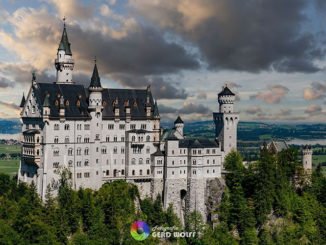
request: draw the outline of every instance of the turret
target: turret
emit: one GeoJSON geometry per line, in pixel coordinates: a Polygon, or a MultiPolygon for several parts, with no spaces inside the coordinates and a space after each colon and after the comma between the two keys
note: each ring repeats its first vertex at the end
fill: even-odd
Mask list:
{"type": "Polygon", "coordinates": [[[74,66],[74,61],[72,58],[72,54],[68,37],[66,29],[65,20],[64,18],[64,27],[60,43],[58,48],[57,57],[55,60],[55,65],[57,72],[57,78],[56,83],[72,84],[72,74],[74,66]]]}
{"type": "Polygon", "coordinates": [[[183,133],[184,123],[179,115],[178,117],[175,121],[174,123],[174,127],[176,130],[180,135],[181,136],[183,137],[184,135],[183,133]]]}
{"type": "Polygon", "coordinates": [[[233,150],[236,150],[237,146],[237,127],[239,120],[239,113],[235,112],[234,111],[235,94],[231,91],[227,84],[222,88],[222,91],[218,94],[219,112],[213,114],[213,116],[216,128],[216,140],[221,147],[221,149],[224,153],[224,157],[233,150]]]}
{"type": "Polygon", "coordinates": [[[96,59],[95,62],[90,84],[88,88],[89,92],[89,109],[94,110],[96,110],[96,112],[101,112],[102,108],[102,91],[103,89],[101,85],[100,79],[96,62],[96,59]]]}
{"type": "Polygon", "coordinates": [[[309,145],[305,145],[302,150],[302,162],[304,170],[309,173],[312,171],[312,156],[313,152],[311,146],[309,145]]]}
{"type": "Polygon", "coordinates": [[[43,108],[43,120],[45,121],[49,119],[50,113],[50,99],[49,101],[50,94],[46,94],[45,99],[44,97],[43,108]]]}
{"type": "Polygon", "coordinates": [[[220,113],[233,113],[234,109],[233,107],[235,100],[235,94],[229,89],[227,83],[222,89],[222,91],[218,94],[219,110],[220,113]]]}

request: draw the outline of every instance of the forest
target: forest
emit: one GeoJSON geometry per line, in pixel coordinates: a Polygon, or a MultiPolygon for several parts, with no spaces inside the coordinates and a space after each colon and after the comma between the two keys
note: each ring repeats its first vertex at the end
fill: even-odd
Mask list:
{"type": "Polygon", "coordinates": [[[183,229],[171,205],[167,210],[163,210],[160,195],[154,200],[147,198],[141,200],[137,187],[122,180],[106,183],[97,191],[88,189],[72,190],[68,172],[65,168],[60,173],[60,183],[57,197],[53,198],[49,186],[46,195],[46,202],[42,202],[36,193],[34,183],[28,186],[22,183],[17,185],[17,179],[4,174],[0,174],[0,244],[135,244],[198,244],[202,245],[223,244],[227,245],[248,244],[326,244],[326,179],[321,172],[321,166],[317,167],[311,174],[306,174],[302,169],[296,149],[290,148],[275,155],[271,155],[263,149],[258,161],[245,168],[242,163],[242,158],[238,152],[232,152],[226,157],[225,166],[227,173],[224,177],[226,185],[221,202],[216,207],[213,217],[219,217],[204,223],[198,212],[191,212],[186,219],[186,223],[183,229]],[[196,232],[196,236],[191,238],[158,238],[150,235],[147,239],[141,242],[134,240],[130,234],[130,225],[137,220],[142,220],[148,223],[150,227],[159,226],[176,227],[181,230],[196,232]]]}

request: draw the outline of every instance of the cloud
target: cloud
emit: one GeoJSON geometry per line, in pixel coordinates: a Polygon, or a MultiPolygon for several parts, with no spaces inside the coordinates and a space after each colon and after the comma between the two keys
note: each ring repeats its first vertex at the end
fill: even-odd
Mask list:
{"type": "Polygon", "coordinates": [[[197,94],[197,99],[203,100],[207,99],[207,95],[204,91],[200,91],[198,95],[197,94]]]}
{"type": "Polygon", "coordinates": [[[3,88],[14,87],[14,83],[10,81],[6,78],[4,77],[0,77],[0,88],[3,88]]]}
{"type": "Polygon", "coordinates": [[[255,105],[256,106],[253,106],[246,110],[245,112],[252,115],[256,114],[260,112],[261,112],[261,108],[259,106],[255,105]]]}
{"type": "Polygon", "coordinates": [[[305,88],[303,91],[303,97],[306,101],[310,101],[320,99],[325,97],[326,89],[326,83],[323,84],[319,82],[315,82],[311,83],[311,88],[305,88]]]}
{"type": "Polygon", "coordinates": [[[305,113],[310,114],[308,115],[312,116],[316,115],[322,112],[322,109],[320,105],[319,105],[313,104],[315,105],[311,105],[306,108],[305,113]]]}
{"type": "Polygon", "coordinates": [[[182,108],[177,111],[181,114],[191,114],[195,113],[200,114],[206,114],[211,113],[211,110],[207,107],[201,104],[196,104],[192,102],[185,102],[182,108]]]}
{"type": "Polygon", "coordinates": [[[163,114],[174,113],[174,114],[177,113],[178,109],[177,109],[173,107],[163,105],[165,104],[160,104],[159,102],[158,106],[159,112],[163,114]]]}
{"type": "Polygon", "coordinates": [[[90,5],[86,6],[81,3],[81,1],[75,0],[66,0],[62,1],[52,0],[47,0],[47,3],[48,2],[54,6],[58,12],[59,16],[66,17],[70,19],[78,19],[85,20],[89,19],[93,17],[92,15],[94,10],[94,6],[90,5]]]}
{"type": "Polygon", "coordinates": [[[291,109],[287,108],[284,108],[280,109],[280,111],[276,113],[276,116],[287,116],[291,115],[292,111],[291,109]]]}
{"type": "Polygon", "coordinates": [[[18,105],[17,105],[12,102],[7,103],[5,102],[0,101],[0,106],[1,106],[9,110],[16,110],[16,111],[20,109],[18,105]]]}
{"type": "Polygon", "coordinates": [[[228,82],[224,82],[231,88],[241,88],[242,86],[236,83],[227,81],[228,82]]]}
{"type": "Polygon", "coordinates": [[[209,0],[205,1],[197,0],[167,0],[163,1],[143,0],[130,0],[130,4],[139,16],[155,24],[164,30],[169,30],[189,41],[199,49],[211,69],[224,69],[241,71],[258,72],[264,70],[274,70],[282,72],[315,72],[320,69],[312,61],[324,59],[324,51],[319,46],[319,41],[316,36],[301,28],[308,20],[303,11],[308,5],[310,1],[300,0],[273,0],[255,0],[249,1],[227,0],[209,0]]]}
{"type": "Polygon", "coordinates": [[[256,99],[261,100],[269,104],[276,104],[278,103],[288,94],[289,90],[288,88],[282,85],[269,85],[267,91],[262,91],[255,95],[249,97],[252,99],[256,99]]]}

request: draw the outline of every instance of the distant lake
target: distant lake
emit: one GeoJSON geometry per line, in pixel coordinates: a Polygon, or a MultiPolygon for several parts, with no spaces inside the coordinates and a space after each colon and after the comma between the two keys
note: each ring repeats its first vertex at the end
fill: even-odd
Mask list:
{"type": "Polygon", "coordinates": [[[326,145],[326,139],[315,139],[311,140],[297,139],[292,139],[285,142],[287,142],[287,143],[291,145],[291,144],[298,145],[306,145],[306,144],[310,145],[314,145],[318,144],[322,145],[326,145]]]}
{"type": "Polygon", "coordinates": [[[1,139],[10,140],[8,139],[19,140],[20,138],[20,134],[0,134],[0,139],[1,139]]]}

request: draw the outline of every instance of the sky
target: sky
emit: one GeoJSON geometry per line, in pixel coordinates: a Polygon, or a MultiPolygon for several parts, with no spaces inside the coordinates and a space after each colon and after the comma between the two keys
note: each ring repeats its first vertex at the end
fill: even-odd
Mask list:
{"type": "Polygon", "coordinates": [[[0,0],[0,118],[14,118],[19,116],[19,106],[23,93],[27,94],[31,84],[32,72],[35,71],[37,82],[55,82],[54,62],[63,28],[63,17],[65,17],[68,35],[75,63],[73,79],[76,83],[89,84],[95,56],[96,57],[103,88],[145,88],[150,84],[153,96],[157,99],[162,121],[172,121],[179,115],[186,121],[212,120],[212,112],[218,111],[217,95],[226,83],[237,94],[236,107],[242,121],[313,123],[322,123],[326,117],[326,32],[326,0],[247,0],[95,0],[91,1],[83,0],[0,0]]]}

